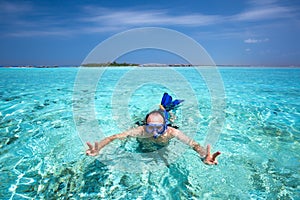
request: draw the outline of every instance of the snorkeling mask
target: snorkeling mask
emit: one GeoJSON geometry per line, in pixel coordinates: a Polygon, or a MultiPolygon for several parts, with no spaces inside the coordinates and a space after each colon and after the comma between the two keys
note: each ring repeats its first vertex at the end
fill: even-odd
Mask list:
{"type": "Polygon", "coordinates": [[[155,139],[159,137],[161,135],[167,130],[168,124],[168,114],[166,110],[162,110],[161,108],[160,112],[159,112],[164,119],[165,122],[163,123],[148,123],[145,125],[145,129],[147,133],[152,134],[154,133],[154,136],[153,136],[155,139]],[[161,112],[162,111],[164,112],[161,112]]]}
{"type": "Polygon", "coordinates": [[[148,122],[145,126],[145,129],[147,133],[151,134],[155,133],[153,137],[156,139],[158,136],[163,134],[167,128],[167,124],[166,123],[162,124],[155,124],[149,123],[148,125],[148,122]]]}

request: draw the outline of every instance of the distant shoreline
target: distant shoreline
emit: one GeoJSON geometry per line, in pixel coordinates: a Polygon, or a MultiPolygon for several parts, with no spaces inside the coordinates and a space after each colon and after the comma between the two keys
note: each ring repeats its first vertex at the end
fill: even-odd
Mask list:
{"type": "Polygon", "coordinates": [[[214,66],[202,65],[180,64],[135,64],[119,63],[107,64],[109,63],[103,64],[97,64],[93,63],[93,64],[73,65],[8,65],[0,66],[0,68],[65,68],[63,67],[70,68],[77,68],[82,67],[93,68],[102,67],[100,68],[111,67],[137,67],[141,68],[148,67],[215,67],[226,68],[230,67],[245,68],[300,68],[300,65],[218,65],[214,66]]]}

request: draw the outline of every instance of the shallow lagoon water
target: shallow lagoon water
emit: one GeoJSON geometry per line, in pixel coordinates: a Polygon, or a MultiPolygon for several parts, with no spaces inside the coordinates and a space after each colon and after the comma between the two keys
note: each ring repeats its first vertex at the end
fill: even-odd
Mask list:
{"type": "MultiPolygon", "coordinates": [[[[79,68],[32,69],[16,68],[0,68],[0,176],[0,199],[200,199],[299,199],[300,189],[300,143],[300,68],[219,68],[225,89],[226,103],[224,126],[218,141],[212,148],[222,152],[219,158],[219,166],[205,166],[194,151],[188,148],[171,164],[154,171],[146,170],[136,173],[128,171],[117,170],[112,166],[117,164],[118,157],[114,158],[114,153],[131,152],[135,151],[136,140],[132,139],[124,141],[115,141],[103,153],[108,155],[112,161],[110,165],[100,159],[85,156],[85,148],[78,134],[73,117],[73,100],[74,83],[79,68]]],[[[191,105],[187,98],[181,108],[187,110],[190,119],[196,126],[184,122],[185,117],[178,111],[178,124],[183,132],[196,132],[193,136],[199,143],[203,143],[209,122],[212,118],[211,111],[210,93],[204,82],[194,68],[176,68],[189,82],[198,100],[198,105],[191,105]],[[195,109],[200,113],[195,115],[195,109]]],[[[122,131],[123,127],[121,120],[112,116],[112,96],[119,79],[132,68],[107,68],[104,73],[95,92],[95,108],[98,125],[106,136],[122,131]]],[[[136,89],[129,104],[131,126],[147,112],[159,103],[162,93],[169,89],[157,84],[147,84],[136,89]]],[[[115,102],[126,100],[119,96],[115,102]]],[[[162,79],[167,78],[162,72],[162,79]]],[[[174,81],[174,85],[182,83],[174,81]]]]}

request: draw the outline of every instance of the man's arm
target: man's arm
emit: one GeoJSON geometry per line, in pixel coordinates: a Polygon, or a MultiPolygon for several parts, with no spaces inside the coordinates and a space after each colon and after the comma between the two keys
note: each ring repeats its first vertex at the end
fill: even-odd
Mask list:
{"type": "Polygon", "coordinates": [[[178,139],[184,143],[188,145],[199,154],[203,162],[210,165],[215,164],[215,165],[218,164],[216,157],[221,154],[219,151],[211,155],[210,150],[210,145],[207,145],[207,148],[205,149],[199,144],[198,143],[187,136],[182,132],[180,130],[174,129],[173,128],[172,135],[174,136],[178,139]]]}
{"type": "Polygon", "coordinates": [[[172,131],[172,135],[176,137],[179,140],[188,145],[194,150],[202,157],[205,157],[207,153],[205,149],[199,144],[197,142],[190,138],[182,132],[181,131],[177,129],[173,129],[172,131]]]}
{"type": "Polygon", "coordinates": [[[143,133],[143,127],[136,127],[138,128],[131,129],[122,133],[113,135],[105,138],[99,142],[95,142],[95,143],[94,147],[90,142],[87,142],[87,144],[89,148],[90,149],[86,150],[86,155],[93,156],[94,156],[98,155],[100,150],[110,143],[116,139],[124,139],[128,137],[137,137],[143,133]]]}

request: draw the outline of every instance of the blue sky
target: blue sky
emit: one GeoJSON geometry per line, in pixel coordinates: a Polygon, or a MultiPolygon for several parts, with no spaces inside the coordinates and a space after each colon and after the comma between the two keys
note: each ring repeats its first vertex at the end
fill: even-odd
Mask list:
{"type": "MultiPolygon", "coordinates": [[[[192,38],[203,46],[217,64],[278,65],[300,65],[300,1],[294,0],[277,1],[273,0],[230,0],[222,1],[218,0],[202,1],[198,0],[150,1],[139,1],[135,0],[127,1],[115,1],[99,0],[81,1],[77,0],[69,1],[22,1],[0,0],[0,42],[1,46],[0,65],[79,65],[96,45],[115,34],[134,28],[149,27],[161,27],[176,30],[192,38]]],[[[130,53],[119,58],[117,62],[152,63],[174,63],[183,62],[178,56],[156,50],[148,50],[130,53]]]]}

